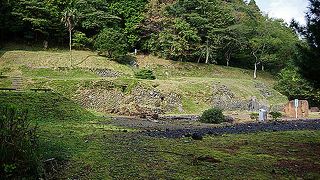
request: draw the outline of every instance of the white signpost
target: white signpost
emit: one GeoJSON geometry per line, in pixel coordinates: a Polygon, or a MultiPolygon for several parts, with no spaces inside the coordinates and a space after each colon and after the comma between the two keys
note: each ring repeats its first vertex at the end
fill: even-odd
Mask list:
{"type": "Polygon", "coordinates": [[[296,116],[296,120],[298,117],[298,113],[299,101],[300,100],[296,99],[294,101],[296,116]]]}

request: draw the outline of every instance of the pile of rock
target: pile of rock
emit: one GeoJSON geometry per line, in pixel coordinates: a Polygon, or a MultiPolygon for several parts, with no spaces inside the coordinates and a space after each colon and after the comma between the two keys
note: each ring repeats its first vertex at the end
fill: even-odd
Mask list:
{"type": "Polygon", "coordinates": [[[114,71],[110,69],[90,69],[90,71],[91,71],[98,75],[102,77],[118,77],[122,75],[122,73],[115,71],[114,71]]]}
{"type": "Polygon", "coordinates": [[[150,116],[154,114],[163,114],[174,110],[179,109],[183,111],[182,106],[182,101],[180,96],[174,93],[164,94],[153,88],[147,90],[139,85],[131,90],[130,94],[124,93],[121,89],[117,88],[111,83],[104,82],[97,82],[92,85],[88,85],[84,87],[79,88],[75,97],[80,104],[85,107],[90,109],[94,109],[98,111],[109,113],[113,113],[122,115],[137,116],[150,116]]]}
{"type": "Polygon", "coordinates": [[[263,83],[255,83],[255,88],[257,88],[260,92],[263,97],[267,98],[272,96],[272,93],[267,86],[263,83]]]}

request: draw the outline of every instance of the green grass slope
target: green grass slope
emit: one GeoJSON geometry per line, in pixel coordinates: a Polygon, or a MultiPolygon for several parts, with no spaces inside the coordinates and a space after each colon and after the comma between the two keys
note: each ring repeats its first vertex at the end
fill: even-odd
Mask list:
{"type": "MultiPolygon", "coordinates": [[[[259,72],[257,81],[252,79],[252,71],[237,68],[191,63],[177,62],[166,60],[152,56],[148,56],[140,55],[136,57],[138,68],[112,61],[104,57],[97,56],[94,52],[86,51],[72,51],[73,58],[70,62],[68,51],[58,50],[50,50],[46,51],[38,50],[15,50],[11,47],[1,52],[0,63],[0,72],[5,75],[12,76],[22,76],[24,80],[24,89],[27,90],[31,88],[50,88],[73,100],[80,102],[85,100],[78,98],[83,96],[83,91],[92,90],[92,85],[101,82],[106,82],[113,85],[107,89],[113,89],[125,99],[121,103],[126,106],[128,100],[136,95],[130,92],[137,87],[141,87],[145,89],[158,91],[163,94],[167,95],[173,93],[179,96],[180,105],[182,110],[176,107],[165,112],[175,114],[197,114],[206,109],[212,106],[211,102],[213,85],[226,86],[232,93],[234,99],[245,101],[255,97],[262,103],[271,106],[277,106],[285,103],[288,99],[273,89],[274,79],[271,75],[265,72],[259,72]],[[145,80],[139,80],[134,78],[134,72],[143,68],[152,69],[156,75],[157,79],[153,81],[145,80]],[[117,74],[115,77],[105,77],[101,76],[97,73],[97,69],[107,70],[117,74]],[[266,97],[261,91],[266,91],[271,95],[266,97]],[[257,85],[262,85],[264,90],[257,88],[257,85]]],[[[11,85],[9,79],[0,79],[0,87],[7,87],[11,85]]],[[[104,111],[102,107],[85,107],[106,113],[109,109],[104,111]]],[[[108,96],[101,91],[96,95],[103,97],[108,96]]],[[[149,102],[143,102],[144,106],[155,106],[147,104],[149,102]]],[[[113,101],[118,101],[113,97],[107,97],[113,101]]],[[[110,106],[117,106],[113,104],[110,106]]]]}
{"type": "MultiPolygon", "coordinates": [[[[42,172],[45,173],[46,178],[53,179],[66,179],[62,177],[71,177],[76,174],[81,174],[82,169],[89,164],[97,164],[103,160],[100,155],[103,150],[98,142],[92,142],[91,140],[97,137],[102,138],[102,134],[105,136],[110,136],[115,135],[124,130],[124,128],[117,127],[109,124],[109,120],[95,115],[80,106],[69,99],[57,93],[45,93],[23,92],[0,92],[0,100],[1,104],[9,104],[18,107],[18,109],[24,109],[28,110],[28,118],[30,118],[33,125],[37,126],[37,130],[39,142],[38,147],[41,162],[54,158],[55,159],[53,164],[47,163],[43,163],[42,172]]],[[[102,177],[111,177],[107,174],[98,174],[96,177],[103,175],[102,177]]],[[[125,131],[131,132],[130,128],[125,131]]]]}
{"type": "Polygon", "coordinates": [[[77,104],[65,97],[59,94],[55,93],[45,93],[23,92],[0,92],[0,102],[3,104],[11,104],[16,106],[22,109],[28,109],[29,114],[31,119],[40,122],[50,122],[58,120],[61,121],[68,121],[66,122],[75,121],[82,121],[95,118],[89,111],[84,109],[77,104]]]}

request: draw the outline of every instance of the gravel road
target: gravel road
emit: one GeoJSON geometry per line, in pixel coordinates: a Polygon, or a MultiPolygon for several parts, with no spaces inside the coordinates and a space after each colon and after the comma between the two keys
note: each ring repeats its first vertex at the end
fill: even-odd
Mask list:
{"type": "Polygon", "coordinates": [[[282,121],[262,123],[248,123],[242,124],[226,125],[224,126],[199,128],[197,127],[185,129],[171,129],[173,130],[168,129],[164,131],[153,131],[145,132],[146,135],[154,137],[173,138],[178,138],[182,137],[196,133],[200,135],[204,135],[208,134],[211,135],[234,134],[249,133],[269,131],[273,132],[280,131],[284,131],[307,130],[320,130],[320,119],[316,120],[304,120],[286,121],[282,121]]]}

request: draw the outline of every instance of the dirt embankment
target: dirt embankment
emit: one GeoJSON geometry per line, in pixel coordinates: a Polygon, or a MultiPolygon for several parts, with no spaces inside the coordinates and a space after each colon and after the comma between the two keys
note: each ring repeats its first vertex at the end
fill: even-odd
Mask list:
{"type": "MultiPolygon", "coordinates": [[[[194,114],[189,111],[191,105],[195,110],[200,103],[202,108],[199,112],[203,110],[203,106],[206,108],[214,107],[218,107],[224,110],[232,111],[237,110],[246,111],[256,111],[261,108],[270,108],[266,99],[272,95],[272,91],[262,84],[258,84],[257,88],[261,93],[261,97],[265,97],[262,99],[258,99],[255,97],[246,98],[240,97],[227,86],[220,83],[213,83],[210,89],[210,92],[195,98],[196,93],[183,94],[175,91],[165,91],[151,85],[146,85],[137,81],[135,81],[124,83],[115,83],[111,81],[102,80],[100,81],[91,82],[91,84],[82,86],[77,90],[74,97],[83,107],[93,109],[99,112],[133,116],[142,116],[156,114],[165,114],[169,113],[182,114],[194,114]]],[[[277,107],[273,106],[277,110],[281,110],[281,106],[277,107]]]]}

